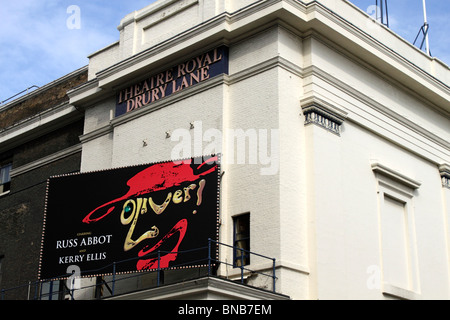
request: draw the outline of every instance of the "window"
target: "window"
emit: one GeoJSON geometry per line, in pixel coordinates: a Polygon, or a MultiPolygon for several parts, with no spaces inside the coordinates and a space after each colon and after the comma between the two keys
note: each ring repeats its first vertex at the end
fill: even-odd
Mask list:
{"type": "Polygon", "coordinates": [[[383,191],[381,213],[381,226],[383,269],[383,275],[384,281],[395,286],[405,288],[409,288],[410,268],[410,252],[409,241],[411,237],[408,226],[410,222],[408,218],[408,202],[395,198],[390,194],[383,191]]]}
{"type": "Polygon", "coordinates": [[[420,293],[415,229],[414,208],[414,199],[416,194],[415,190],[419,188],[420,182],[414,180],[385,166],[378,164],[373,164],[372,168],[376,175],[378,182],[380,234],[382,278],[383,293],[405,299],[413,299],[417,297],[417,291],[420,293]]]}
{"type": "Polygon", "coordinates": [[[10,180],[11,182],[10,176],[10,172],[13,164],[9,163],[5,165],[0,165],[0,195],[9,191],[10,189],[10,180]]]}
{"type": "Polygon", "coordinates": [[[234,250],[233,255],[234,267],[238,267],[251,264],[250,263],[250,214],[244,214],[233,218],[234,224],[234,250]]]}

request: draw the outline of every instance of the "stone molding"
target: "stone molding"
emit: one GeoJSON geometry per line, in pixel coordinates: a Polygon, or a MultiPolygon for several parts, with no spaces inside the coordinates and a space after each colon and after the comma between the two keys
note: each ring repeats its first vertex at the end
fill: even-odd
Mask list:
{"type": "Polygon", "coordinates": [[[60,151],[54,153],[50,155],[29,163],[24,165],[20,167],[14,168],[12,169],[10,174],[12,178],[44,166],[69,156],[73,155],[82,151],[82,147],[81,144],[78,144],[60,151]]]}
{"type": "Polygon", "coordinates": [[[447,164],[443,164],[439,166],[439,170],[443,187],[450,189],[450,165],[447,164]]]}
{"type": "Polygon", "coordinates": [[[340,136],[341,132],[341,126],[345,120],[343,116],[339,115],[327,108],[316,103],[312,103],[302,107],[304,118],[305,116],[305,125],[313,124],[321,127],[339,136],[340,136]]]}

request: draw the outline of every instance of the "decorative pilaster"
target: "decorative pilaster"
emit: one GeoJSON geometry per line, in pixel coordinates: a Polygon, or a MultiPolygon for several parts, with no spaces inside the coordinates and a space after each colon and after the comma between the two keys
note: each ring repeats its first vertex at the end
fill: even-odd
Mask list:
{"type": "Polygon", "coordinates": [[[328,108],[314,103],[302,107],[303,113],[305,117],[305,126],[310,124],[314,124],[319,126],[339,136],[341,132],[341,126],[345,119],[345,117],[334,112],[328,108]]]}
{"type": "Polygon", "coordinates": [[[450,165],[446,164],[442,164],[439,168],[440,176],[441,176],[442,186],[446,188],[450,189],[450,165]]]}

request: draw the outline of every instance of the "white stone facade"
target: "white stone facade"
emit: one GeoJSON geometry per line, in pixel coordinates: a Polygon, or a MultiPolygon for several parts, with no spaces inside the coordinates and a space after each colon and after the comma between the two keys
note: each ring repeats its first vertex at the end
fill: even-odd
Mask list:
{"type": "MultiPolygon", "coordinates": [[[[172,135],[182,129],[192,134],[192,157],[212,147],[223,155],[220,197],[221,211],[220,241],[233,244],[232,217],[250,212],[251,251],[276,258],[277,291],[294,299],[450,299],[450,189],[448,184],[450,159],[450,73],[448,67],[437,59],[428,57],[386,28],[379,25],[347,1],[327,0],[307,4],[292,0],[243,1],[239,0],[160,0],[125,17],[119,26],[120,40],[90,56],[88,83],[70,92],[71,104],[85,109],[85,131],[82,137],[82,171],[106,169],[171,159],[173,150],[181,142],[172,135]],[[118,117],[114,116],[116,91],[221,45],[229,47],[229,72],[210,79],[118,117]],[[252,153],[249,141],[242,161],[236,136],[226,134],[239,131],[247,134],[248,141],[255,133],[257,154],[252,153]],[[205,133],[212,133],[221,138],[212,145],[205,133]]],[[[221,276],[232,278],[240,272],[223,266],[218,270],[221,276]]],[[[251,263],[252,269],[265,270],[272,266],[255,258],[251,263]]],[[[271,290],[271,285],[256,277],[254,284],[271,290]]],[[[220,260],[232,261],[232,254],[224,251],[220,260]]]]}

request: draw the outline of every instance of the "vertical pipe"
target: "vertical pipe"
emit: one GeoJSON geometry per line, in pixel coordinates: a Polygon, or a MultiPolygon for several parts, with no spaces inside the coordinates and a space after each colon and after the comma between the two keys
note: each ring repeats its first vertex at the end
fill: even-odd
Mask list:
{"type": "Polygon", "coordinates": [[[386,1],[386,25],[389,29],[389,16],[388,7],[387,0],[386,1]]]}
{"type": "Polygon", "coordinates": [[[381,19],[381,24],[384,24],[384,14],[383,1],[385,0],[381,0],[380,3],[381,19]]]}
{"type": "Polygon", "coordinates": [[[40,281],[36,281],[35,284],[35,289],[34,300],[37,300],[38,290],[39,286],[41,282],[40,281]]]}
{"type": "MultiPolygon", "coordinates": [[[[75,277],[72,278],[71,287],[71,300],[74,300],[75,283],[75,277]]],[[[73,270],[72,274],[76,273],[75,272],[75,270],[73,270]]]]}
{"type": "Polygon", "coordinates": [[[376,19],[374,20],[378,21],[379,17],[379,11],[378,0],[376,0],[376,10],[375,8],[376,14],[376,19]]]}
{"type": "Polygon", "coordinates": [[[425,30],[424,31],[425,35],[426,51],[429,56],[430,54],[429,44],[428,31],[427,15],[426,8],[426,0],[423,0],[423,4],[424,18],[424,26],[425,30]]]}
{"type": "Polygon", "coordinates": [[[52,298],[53,292],[53,281],[50,281],[49,292],[49,300],[53,300],[53,296],[52,298]]]}
{"type": "Polygon", "coordinates": [[[243,285],[244,281],[243,277],[244,275],[244,253],[243,249],[239,249],[241,250],[241,282],[243,285]]]}
{"type": "Polygon", "coordinates": [[[27,300],[30,300],[30,293],[31,285],[31,281],[28,282],[28,287],[27,300]]]}
{"type": "Polygon", "coordinates": [[[273,291],[275,294],[276,290],[276,277],[275,272],[276,260],[274,257],[273,262],[273,291]]]}

